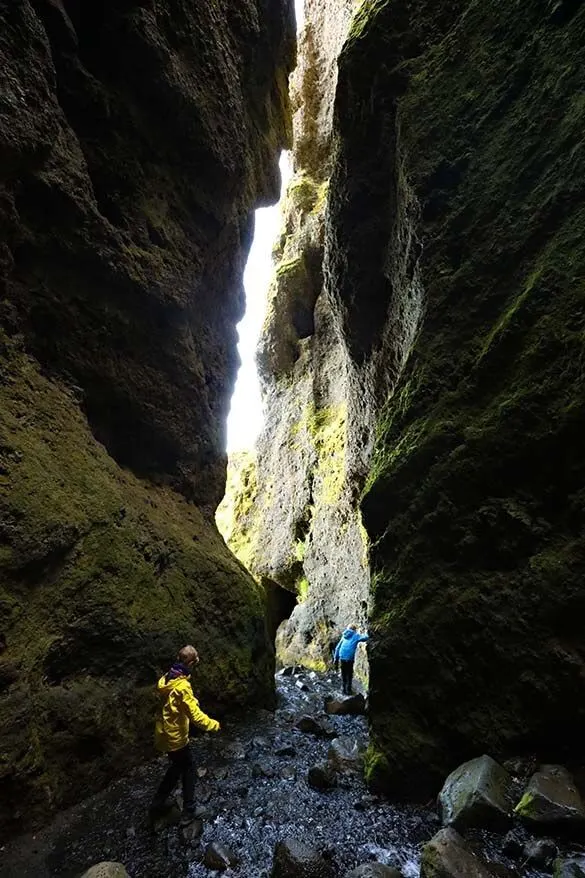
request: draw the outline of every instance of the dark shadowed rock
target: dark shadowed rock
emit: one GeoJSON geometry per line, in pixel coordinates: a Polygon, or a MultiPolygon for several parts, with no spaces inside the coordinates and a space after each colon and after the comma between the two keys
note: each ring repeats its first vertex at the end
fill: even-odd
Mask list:
{"type": "Polygon", "coordinates": [[[337,782],[335,771],[328,762],[325,762],[314,765],[309,769],[307,777],[308,784],[315,789],[322,791],[330,789],[336,786],[337,782]]]}
{"type": "Polygon", "coordinates": [[[485,862],[474,855],[466,845],[462,837],[453,828],[447,828],[439,831],[423,848],[422,853],[420,874],[421,878],[494,878],[485,862]]]}
{"type": "Polygon", "coordinates": [[[276,756],[285,757],[293,757],[297,754],[295,748],[291,745],[283,745],[276,748],[274,752],[276,756]]]}
{"type": "Polygon", "coordinates": [[[379,863],[365,863],[353,869],[345,874],[344,878],[402,878],[402,873],[398,870],[389,866],[379,863]]]}
{"type": "Polygon", "coordinates": [[[481,827],[502,827],[509,823],[511,807],[509,798],[512,782],[510,774],[489,756],[484,755],[461,765],[448,776],[439,795],[438,802],[439,814],[444,825],[461,829],[474,826],[481,827]]]}
{"type": "Polygon", "coordinates": [[[223,871],[229,868],[235,867],[238,863],[238,859],[232,850],[227,846],[219,842],[214,841],[207,845],[205,850],[203,862],[209,869],[223,871]]]}
{"type": "Polygon", "coordinates": [[[181,827],[181,834],[184,842],[187,844],[193,845],[199,841],[203,833],[203,823],[201,819],[196,818],[181,827]]]}
{"type": "Polygon", "coordinates": [[[342,715],[346,714],[353,715],[361,715],[365,714],[365,698],[361,693],[355,695],[339,699],[333,698],[325,700],[325,712],[332,715],[342,715]]]}
{"type": "Polygon", "coordinates": [[[521,799],[514,809],[515,814],[528,824],[547,826],[559,825],[585,827],[585,806],[577,789],[572,776],[564,767],[556,765],[545,765],[532,775],[521,799]]]}
{"type": "Polygon", "coordinates": [[[276,844],[275,849],[271,878],[333,878],[334,872],[331,862],[327,859],[317,850],[296,839],[289,838],[276,844]]]}
{"type": "Polygon", "coordinates": [[[309,715],[302,715],[295,723],[294,727],[300,731],[322,737],[328,737],[335,734],[334,730],[327,723],[309,715]]]}
{"type": "Polygon", "coordinates": [[[501,852],[505,855],[515,859],[521,857],[524,852],[525,841],[521,836],[518,829],[513,829],[507,832],[502,841],[501,852]]]}
{"type": "Polygon", "coordinates": [[[567,858],[559,858],[554,863],[554,878],[585,878],[585,857],[571,857],[567,858]]]}

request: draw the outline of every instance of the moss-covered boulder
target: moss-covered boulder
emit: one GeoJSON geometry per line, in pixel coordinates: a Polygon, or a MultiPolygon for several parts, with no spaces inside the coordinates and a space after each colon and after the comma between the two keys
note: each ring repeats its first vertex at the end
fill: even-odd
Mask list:
{"type": "Polygon", "coordinates": [[[447,828],[439,831],[422,849],[420,872],[421,878],[493,878],[493,874],[489,869],[486,863],[474,854],[466,845],[462,837],[453,828],[447,828]]]}
{"type": "Polygon", "coordinates": [[[543,765],[533,774],[520,800],[514,809],[514,813],[530,826],[573,826],[585,828],[585,805],[571,775],[564,767],[556,765],[543,765]]]}
{"type": "Polygon", "coordinates": [[[455,769],[447,778],[439,795],[438,802],[439,812],[443,825],[452,826],[459,830],[472,826],[483,827],[505,827],[511,818],[511,808],[510,797],[512,785],[512,778],[506,770],[489,756],[483,755],[467,762],[455,769]]]}
{"type": "Polygon", "coordinates": [[[0,8],[0,564],[0,832],[24,828],[98,787],[152,753],[153,682],[185,642],[196,642],[203,658],[194,685],[211,713],[254,701],[271,703],[273,654],[265,629],[264,595],[224,544],[211,520],[225,484],[225,420],[237,365],[235,324],[242,314],[242,272],[252,233],[254,207],[276,200],[279,187],[278,154],[291,138],[287,78],[294,61],[293,9],[288,0],[260,7],[255,1],[199,3],[192,0],[104,3],[63,1],[50,3],[8,3],[0,8]]]}

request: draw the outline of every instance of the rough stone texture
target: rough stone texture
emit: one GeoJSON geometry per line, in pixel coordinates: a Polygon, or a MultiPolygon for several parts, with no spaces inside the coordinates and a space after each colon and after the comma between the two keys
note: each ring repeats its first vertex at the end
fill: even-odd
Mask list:
{"type": "Polygon", "coordinates": [[[370,651],[370,712],[373,736],[367,775],[375,785],[409,796],[432,793],[452,766],[478,752],[521,752],[527,743],[581,753],[585,721],[584,558],[584,459],[579,449],[585,419],[583,306],[585,299],[585,154],[581,146],[585,108],[579,97],[585,86],[585,7],[575,2],[419,2],[368,0],[361,5],[340,60],[337,99],[338,156],[331,180],[326,272],[343,305],[344,333],[355,362],[379,368],[375,389],[377,431],[361,514],[371,542],[374,641],[370,651]]]}
{"type": "Polygon", "coordinates": [[[488,828],[505,826],[511,818],[511,804],[510,799],[512,779],[508,772],[490,757],[485,755],[469,761],[460,766],[448,776],[439,795],[438,801],[439,813],[444,825],[454,827],[459,830],[473,826],[488,828]]]}
{"type": "MultiPolygon", "coordinates": [[[[352,8],[352,0],[306,0],[307,23],[302,38],[292,97],[295,114],[294,176],[287,193],[281,234],[275,248],[275,275],[269,297],[269,309],[259,346],[258,363],[263,385],[266,425],[258,444],[254,482],[243,480],[235,506],[246,509],[246,517],[239,522],[228,544],[258,577],[273,581],[297,595],[298,604],[280,628],[276,641],[277,655],[282,662],[299,662],[323,670],[343,629],[350,621],[363,626],[367,612],[369,577],[364,533],[356,505],[348,448],[347,388],[349,368],[335,313],[325,288],[322,268],[328,183],[331,165],[333,99],[337,78],[336,60],[346,34],[352,8]]],[[[365,678],[368,664],[363,653],[356,664],[357,674],[365,678]]]]}
{"type": "Polygon", "coordinates": [[[514,813],[528,824],[545,825],[553,825],[576,824],[585,827],[585,806],[572,776],[564,767],[556,765],[545,765],[532,775],[522,797],[514,809],[514,813]]]}
{"type": "Polygon", "coordinates": [[[324,858],[320,852],[297,839],[289,838],[279,842],[275,847],[273,866],[271,874],[272,878],[332,878],[334,870],[330,861],[324,858]]]}
{"type": "Polygon", "coordinates": [[[450,828],[440,830],[423,848],[421,859],[420,874],[421,878],[494,878],[486,863],[473,854],[467,847],[462,837],[454,830],[450,828]]]}
{"type": "Polygon", "coordinates": [[[278,151],[289,139],[287,74],[294,60],[291,2],[163,0],[130,0],[106,4],[91,0],[24,0],[0,3],[0,635],[4,647],[0,659],[0,828],[10,819],[19,829],[102,784],[151,750],[152,683],[184,640],[197,641],[202,653],[201,676],[195,682],[206,708],[271,697],[271,657],[264,627],[264,596],[226,549],[211,520],[225,480],[224,423],[237,364],[235,324],[242,312],[241,274],[251,237],[253,207],[278,197],[278,151]]]}
{"type": "Polygon", "coordinates": [[[398,870],[389,866],[379,863],[366,863],[355,868],[345,874],[345,878],[402,878],[402,873],[398,870]]]}
{"type": "Polygon", "coordinates": [[[125,868],[122,864],[113,862],[107,862],[105,861],[93,866],[83,874],[82,878],[129,878],[128,874],[125,868]]]}

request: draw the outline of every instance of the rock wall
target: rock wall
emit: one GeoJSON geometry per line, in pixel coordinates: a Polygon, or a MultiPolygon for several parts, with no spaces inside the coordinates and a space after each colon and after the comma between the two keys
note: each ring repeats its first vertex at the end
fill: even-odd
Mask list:
{"type": "Polygon", "coordinates": [[[365,622],[368,592],[368,573],[363,533],[351,486],[351,461],[346,460],[349,421],[347,398],[350,365],[339,330],[337,316],[324,280],[325,214],[332,161],[333,108],[337,76],[337,58],[346,35],[353,5],[351,0],[305,0],[306,25],[300,40],[299,63],[293,79],[294,175],[283,207],[283,227],[274,249],[275,275],[269,295],[268,312],[257,355],[267,421],[258,445],[253,478],[237,479],[234,486],[238,514],[227,543],[268,588],[268,595],[278,594],[268,584],[276,583],[297,595],[298,604],[279,630],[276,646],[279,660],[323,667],[342,628],[351,621],[365,622]]]}
{"type": "Polygon", "coordinates": [[[183,641],[196,641],[203,657],[196,683],[207,709],[271,698],[273,660],[265,629],[263,592],[227,550],[211,519],[225,485],[224,425],[237,364],[235,325],[243,310],[242,272],[253,231],[253,208],[275,201],[279,191],[278,152],[290,142],[288,74],[295,61],[292,2],[163,0],[126,0],[120,3],[72,0],[0,1],[0,411],[0,826],[22,828],[118,774],[151,751],[152,683],[183,641]]]}
{"type": "MultiPolygon", "coordinates": [[[[584,422],[585,156],[583,149],[585,9],[573,0],[515,2],[366,0],[355,9],[339,58],[332,133],[317,137],[322,113],[306,111],[296,147],[304,163],[290,192],[273,301],[260,352],[267,407],[267,427],[258,454],[259,516],[248,518],[256,551],[255,569],[297,589],[303,601],[283,631],[281,647],[309,660],[326,655],[327,631],[370,601],[370,708],[372,743],[366,771],[372,784],[397,795],[428,796],[454,764],[486,750],[495,755],[532,748],[561,759],[577,753],[585,726],[585,641],[580,624],[584,606],[584,467],[580,439],[584,422]],[[360,511],[370,544],[371,595],[359,526],[360,511]]],[[[313,52],[312,71],[321,71],[317,9],[306,5],[317,45],[303,37],[300,53],[313,52]]],[[[339,18],[350,10],[339,3],[339,18]]]]}
{"type": "MultiPolygon", "coordinates": [[[[361,511],[371,541],[374,584],[372,622],[380,634],[371,655],[372,783],[410,795],[434,791],[440,777],[466,756],[532,748],[555,756],[578,755],[585,722],[585,637],[576,621],[584,612],[584,463],[579,448],[585,413],[583,374],[585,270],[585,154],[582,148],[585,8],[567,2],[492,3],[363,3],[340,62],[343,85],[338,92],[339,130],[347,132],[339,154],[340,179],[355,184],[343,168],[352,147],[364,153],[364,140],[354,139],[357,118],[372,134],[370,155],[378,148],[391,153],[389,181],[399,215],[414,197],[420,208],[416,226],[421,246],[412,280],[424,290],[424,315],[396,387],[377,415],[376,446],[361,511]]],[[[366,313],[381,313],[396,297],[395,259],[383,273],[389,284],[367,305],[366,313]]],[[[346,287],[348,337],[361,324],[353,319],[361,286],[346,287]]],[[[340,212],[359,229],[362,207],[359,198],[340,212]]],[[[377,335],[365,332],[366,351],[377,335]]],[[[340,286],[349,275],[341,268],[337,282],[340,286]]]]}

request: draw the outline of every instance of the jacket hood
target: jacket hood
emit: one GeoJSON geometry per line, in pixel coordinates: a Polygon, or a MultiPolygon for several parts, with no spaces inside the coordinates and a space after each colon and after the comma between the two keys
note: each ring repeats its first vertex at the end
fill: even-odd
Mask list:
{"type": "Polygon", "coordinates": [[[182,682],[187,678],[183,677],[178,677],[168,680],[166,676],[162,676],[159,680],[157,686],[157,690],[160,695],[166,696],[182,682]]]}
{"type": "Polygon", "coordinates": [[[348,628],[346,629],[345,629],[342,636],[346,639],[350,639],[354,636],[355,636],[357,632],[352,629],[348,628]]]}

